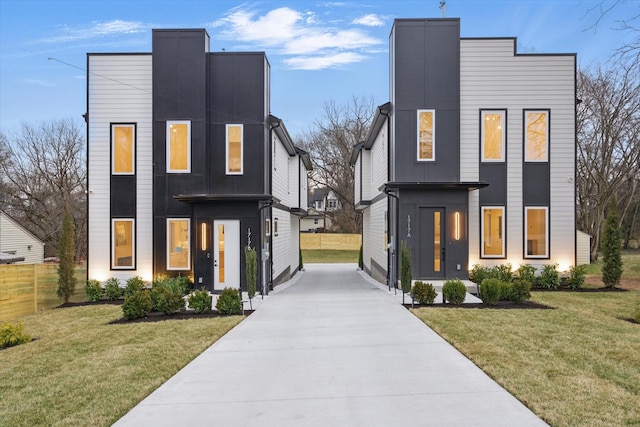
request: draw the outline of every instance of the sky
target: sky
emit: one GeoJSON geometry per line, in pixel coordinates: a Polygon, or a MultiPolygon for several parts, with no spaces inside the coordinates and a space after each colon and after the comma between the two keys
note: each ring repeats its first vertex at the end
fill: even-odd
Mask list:
{"type": "Polygon", "coordinates": [[[378,106],[389,100],[389,35],[395,18],[436,18],[440,17],[461,18],[461,37],[516,37],[518,53],[578,53],[578,65],[583,68],[605,63],[615,48],[631,38],[633,34],[619,30],[620,21],[640,13],[640,0],[447,0],[445,10],[440,7],[441,0],[310,0],[266,0],[262,1],[198,0],[0,0],[0,131],[10,134],[19,131],[22,123],[35,124],[46,121],[71,118],[83,125],[82,116],[86,111],[86,54],[104,52],[151,52],[151,30],[155,28],[206,28],[211,38],[211,51],[265,51],[271,66],[271,113],[281,118],[293,137],[313,128],[315,122],[322,119],[324,103],[346,104],[354,97],[373,99],[378,106]],[[615,7],[600,20],[600,11],[615,3],[615,7]]]}

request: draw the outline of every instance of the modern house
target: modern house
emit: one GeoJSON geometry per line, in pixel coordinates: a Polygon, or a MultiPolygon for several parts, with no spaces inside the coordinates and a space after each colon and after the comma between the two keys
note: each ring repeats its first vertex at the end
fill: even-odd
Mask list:
{"type": "Polygon", "coordinates": [[[510,263],[515,268],[524,263],[539,267],[546,264],[558,264],[561,271],[576,263],[575,174],[576,142],[576,54],[519,54],[515,38],[460,38],[460,19],[436,19],[395,19],[390,38],[390,102],[378,107],[368,138],[354,148],[351,160],[356,170],[355,195],[356,207],[363,214],[363,260],[365,270],[378,280],[397,284],[400,246],[405,241],[412,254],[413,279],[468,279],[468,271],[474,263],[487,266],[510,263]]]}
{"type": "Polygon", "coordinates": [[[227,287],[246,289],[244,247],[257,248],[259,289],[266,289],[290,278],[299,268],[299,218],[305,215],[307,203],[307,171],[312,167],[308,155],[294,146],[283,122],[270,114],[270,65],[264,53],[210,52],[208,33],[203,29],[152,30],[152,53],[87,54],[88,193],[88,278],[103,281],[114,276],[122,281],[137,275],[149,281],[159,276],[189,276],[197,286],[217,291],[227,287]]]}
{"type": "Polygon", "coordinates": [[[44,257],[44,250],[45,244],[6,213],[0,210],[0,264],[39,264],[43,263],[44,257]]]}
{"type": "Polygon", "coordinates": [[[341,208],[339,200],[331,190],[325,187],[317,187],[310,190],[308,194],[308,206],[307,215],[301,219],[301,232],[324,232],[332,229],[332,225],[331,212],[334,212],[341,208]]]}

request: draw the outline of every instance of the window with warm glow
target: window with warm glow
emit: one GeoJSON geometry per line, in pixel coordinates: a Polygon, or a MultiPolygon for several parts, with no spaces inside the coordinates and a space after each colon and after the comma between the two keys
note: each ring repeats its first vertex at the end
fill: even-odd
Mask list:
{"type": "Polygon", "coordinates": [[[549,123],[549,111],[537,111],[525,110],[524,114],[525,126],[525,161],[530,162],[548,162],[549,123]]]}
{"type": "Polygon", "coordinates": [[[188,173],[191,169],[191,142],[190,121],[167,121],[167,133],[166,137],[167,151],[167,173],[188,173]]]}
{"type": "Polygon", "coordinates": [[[482,251],[481,256],[489,258],[499,258],[505,256],[504,227],[504,207],[482,207],[482,246],[481,244],[482,251]]]}
{"type": "Polygon", "coordinates": [[[190,270],[190,220],[182,218],[180,219],[167,219],[167,270],[190,270]]]}
{"type": "Polygon", "coordinates": [[[111,126],[112,150],[112,174],[117,175],[131,175],[135,173],[134,169],[135,159],[135,124],[115,124],[111,126]]]}
{"type": "Polygon", "coordinates": [[[483,162],[502,162],[506,159],[504,155],[505,149],[505,111],[482,111],[481,116],[481,150],[483,162]]]}
{"type": "Polygon", "coordinates": [[[525,207],[525,257],[534,258],[547,258],[549,245],[548,236],[548,207],[525,207]]]}
{"type": "Polygon", "coordinates": [[[417,113],[418,124],[417,143],[417,159],[421,161],[430,161],[435,160],[434,150],[435,151],[435,110],[418,110],[417,113]]]}
{"type": "Polygon", "coordinates": [[[135,250],[134,219],[112,219],[112,240],[111,244],[112,250],[112,269],[130,269],[134,268],[135,262],[135,250]]]}
{"type": "Polygon", "coordinates": [[[243,174],[243,125],[226,125],[226,174],[243,174]]]}

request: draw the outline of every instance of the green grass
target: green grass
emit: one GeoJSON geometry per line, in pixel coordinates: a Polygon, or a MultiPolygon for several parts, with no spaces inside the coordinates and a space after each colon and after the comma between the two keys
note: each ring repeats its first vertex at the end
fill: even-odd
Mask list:
{"type": "Polygon", "coordinates": [[[136,323],[121,325],[106,324],[123,316],[120,306],[100,305],[50,310],[22,318],[26,332],[37,340],[0,351],[0,426],[109,426],[213,343],[242,320],[243,316],[187,320],[172,320],[154,323],[136,323]]]}
{"type": "Polygon", "coordinates": [[[632,317],[640,307],[640,290],[616,293],[534,292],[532,300],[555,307],[555,310],[477,310],[422,308],[414,310],[415,314],[552,426],[611,426],[640,425],[640,325],[621,320],[632,317]]]}
{"type": "MultiPolygon", "coordinates": [[[[622,250],[623,272],[622,279],[640,279],[640,250],[622,250]]],[[[602,261],[602,257],[600,256],[597,262],[586,266],[586,275],[601,275],[602,261]]]]}
{"type": "Polygon", "coordinates": [[[306,263],[357,263],[358,261],[359,250],[312,250],[308,249],[306,250],[302,250],[303,262],[306,263]]]}

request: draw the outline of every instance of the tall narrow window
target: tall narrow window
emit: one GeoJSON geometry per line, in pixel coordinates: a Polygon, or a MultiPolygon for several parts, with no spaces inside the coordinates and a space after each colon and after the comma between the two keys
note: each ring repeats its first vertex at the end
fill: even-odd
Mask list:
{"type": "Polygon", "coordinates": [[[505,158],[505,115],[505,111],[481,111],[481,158],[483,162],[504,162],[505,158]]]}
{"type": "Polygon", "coordinates": [[[435,210],[433,219],[434,229],[434,243],[433,241],[434,249],[434,259],[433,272],[440,272],[441,270],[441,212],[435,210]]]}
{"type": "Polygon", "coordinates": [[[112,240],[111,244],[112,252],[111,269],[131,269],[135,268],[135,223],[134,219],[122,219],[112,219],[112,240]]]}
{"type": "Polygon", "coordinates": [[[524,110],[525,140],[525,162],[548,162],[549,125],[549,111],[543,110],[524,110]]]}
{"type": "Polygon", "coordinates": [[[135,173],[134,167],[135,163],[135,124],[111,124],[111,131],[112,163],[112,174],[117,175],[131,175],[135,173]]]}
{"type": "Polygon", "coordinates": [[[190,121],[167,121],[166,143],[167,173],[189,173],[191,170],[191,130],[190,121]]]}
{"type": "Polygon", "coordinates": [[[417,159],[420,161],[431,161],[435,160],[435,110],[418,110],[417,113],[418,128],[417,137],[417,159]]]}
{"type": "Polygon", "coordinates": [[[243,125],[228,125],[226,127],[226,173],[229,175],[239,175],[243,173],[243,125]]]}
{"type": "Polygon", "coordinates": [[[500,258],[505,256],[504,221],[504,207],[482,207],[482,235],[481,256],[487,258],[500,258]]]}
{"type": "Polygon", "coordinates": [[[167,270],[190,270],[190,220],[182,218],[178,219],[173,219],[169,218],[167,221],[167,270]]]}
{"type": "Polygon", "coordinates": [[[525,258],[548,258],[549,254],[548,223],[548,207],[525,207],[525,258]]]}

